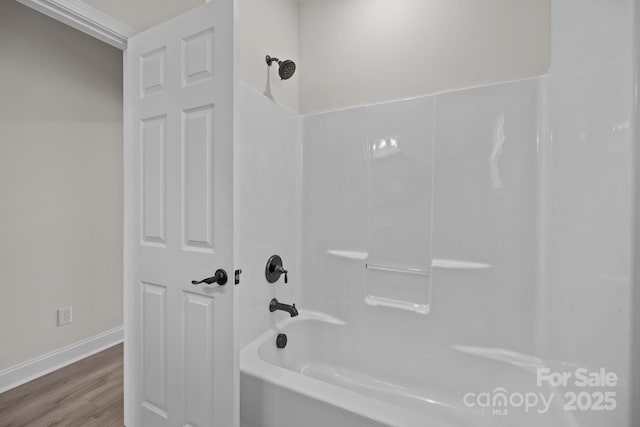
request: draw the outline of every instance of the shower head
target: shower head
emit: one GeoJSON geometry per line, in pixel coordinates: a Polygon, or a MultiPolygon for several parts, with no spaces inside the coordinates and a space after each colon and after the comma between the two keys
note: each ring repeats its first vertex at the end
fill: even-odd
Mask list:
{"type": "Polygon", "coordinates": [[[287,60],[281,61],[277,58],[266,55],[266,61],[268,66],[271,66],[273,62],[277,62],[279,64],[279,68],[278,72],[281,79],[283,80],[287,80],[293,76],[296,70],[296,66],[295,62],[291,60],[287,60]]]}
{"type": "Polygon", "coordinates": [[[286,61],[279,62],[279,76],[280,76],[282,80],[286,80],[292,77],[294,74],[296,70],[296,63],[291,60],[284,60],[286,61]]]}

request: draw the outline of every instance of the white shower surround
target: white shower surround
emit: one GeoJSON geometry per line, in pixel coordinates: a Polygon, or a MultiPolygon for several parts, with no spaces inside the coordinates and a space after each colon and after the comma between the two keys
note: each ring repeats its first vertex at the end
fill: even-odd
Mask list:
{"type": "MultiPolygon", "coordinates": [[[[608,4],[572,1],[554,1],[552,67],[543,77],[466,89],[408,100],[300,117],[290,113],[290,124],[303,132],[293,144],[303,146],[297,189],[280,195],[293,207],[301,196],[301,224],[285,215],[303,234],[288,243],[287,249],[302,254],[289,286],[246,288],[260,309],[260,301],[272,296],[344,321],[349,339],[340,345],[356,356],[360,369],[401,386],[403,379],[423,371],[423,383],[448,388],[452,377],[438,376],[438,370],[398,362],[402,354],[429,355],[441,361],[441,371],[453,372],[443,356],[455,346],[475,347],[489,355],[495,348],[509,349],[517,362],[536,356],[548,367],[563,362],[594,369],[605,367],[622,378],[618,391],[618,409],[610,413],[577,413],[547,425],[570,426],[630,425],[629,393],[631,290],[630,282],[633,79],[632,48],[632,1],[622,0],[608,4]],[[370,250],[370,152],[372,144],[393,136],[394,127],[402,130],[399,148],[432,144],[433,158],[422,155],[420,167],[433,172],[431,189],[429,226],[421,228],[432,244],[416,252],[432,259],[432,276],[424,282],[430,314],[367,305],[370,284],[364,273],[370,250]]],[[[327,381],[310,378],[288,384],[281,379],[303,374],[258,354],[259,346],[276,346],[272,339],[284,315],[266,314],[253,324],[253,333],[244,334],[244,345],[268,324],[271,329],[244,349],[241,365],[243,413],[255,415],[265,410],[264,426],[284,426],[288,399],[303,399],[310,407],[329,420],[339,420],[348,405],[328,405],[326,394],[327,381]],[[248,384],[270,391],[270,408],[255,407],[248,384]],[[254,373],[271,364],[258,379],[254,373]]],[[[280,108],[243,87],[239,97],[247,105],[261,105],[258,133],[270,128],[273,133],[260,144],[266,145],[283,130],[269,126],[271,115],[283,114],[280,108]]],[[[331,336],[317,334],[304,340],[329,347],[336,345],[331,336]]],[[[347,413],[366,413],[366,405],[347,413]]],[[[278,167],[277,157],[262,157],[278,167]]],[[[484,386],[479,369],[477,386],[484,386]]]]}

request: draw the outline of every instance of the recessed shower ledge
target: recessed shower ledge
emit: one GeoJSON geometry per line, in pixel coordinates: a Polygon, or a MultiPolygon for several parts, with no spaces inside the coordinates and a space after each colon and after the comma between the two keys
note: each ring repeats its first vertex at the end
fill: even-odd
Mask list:
{"type": "MultiPolygon", "coordinates": [[[[432,268],[436,269],[465,270],[475,270],[488,269],[492,267],[492,265],[486,263],[471,261],[451,259],[439,259],[437,258],[432,260],[432,268]]],[[[325,252],[331,255],[341,258],[362,261],[368,260],[368,252],[349,250],[330,249],[325,252]]]]}

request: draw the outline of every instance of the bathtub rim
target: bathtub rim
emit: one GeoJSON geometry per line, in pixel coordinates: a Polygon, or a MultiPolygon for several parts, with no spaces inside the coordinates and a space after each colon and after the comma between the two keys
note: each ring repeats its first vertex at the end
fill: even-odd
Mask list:
{"type": "MultiPolygon", "coordinates": [[[[306,310],[299,310],[299,316],[282,320],[245,346],[240,353],[240,373],[285,389],[339,408],[372,421],[392,427],[425,427],[425,416],[421,415],[389,403],[305,375],[294,371],[271,364],[261,358],[259,354],[259,348],[270,340],[274,340],[278,333],[286,332],[287,327],[295,323],[312,320],[334,325],[346,325],[346,322],[321,312],[306,310]]],[[[430,427],[455,427],[438,419],[432,419],[428,421],[430,427]]]]}

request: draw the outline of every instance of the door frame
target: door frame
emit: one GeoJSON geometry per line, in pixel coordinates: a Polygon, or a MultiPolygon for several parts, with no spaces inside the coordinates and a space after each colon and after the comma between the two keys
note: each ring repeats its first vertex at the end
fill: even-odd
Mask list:
{"type": "Polygon", "coordinates": [[[78,0],[15,0],[18,2],[56,20],[65,24],[121,50],[125,50],[127,46],[127,40],[138,33],[138,31],[107,14],[78,0]]]}

